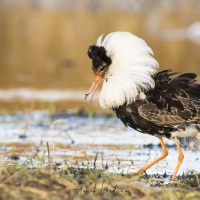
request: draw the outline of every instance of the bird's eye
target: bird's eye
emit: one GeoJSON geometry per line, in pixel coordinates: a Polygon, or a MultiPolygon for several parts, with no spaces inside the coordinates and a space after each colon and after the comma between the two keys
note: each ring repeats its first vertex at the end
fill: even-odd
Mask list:
{"type": "Polygon", "coordinates": [[[104,67],[102,67],[98,70],[101,71],[105,70],[104,69],[104,67]]]}

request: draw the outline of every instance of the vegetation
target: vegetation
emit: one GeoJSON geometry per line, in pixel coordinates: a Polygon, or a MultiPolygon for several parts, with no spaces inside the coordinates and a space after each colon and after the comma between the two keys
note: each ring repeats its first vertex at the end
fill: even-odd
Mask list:
{"type": "MultiPolygon", "coordinates": [[[[147,5],[143,3],[147,11],[132,12],[128,12],[121,10],[108,10],[96,11],[86,10],[53,9],[24,6],[14,7],[7,7],[0,1],[0,67],[0,82],[1,88],[23,87],[44,88],[74,89],[87,88],[90,84],[92,79],[91,62],[87,55],[87,51],[89,44],[95,44],[98,36],[103,33],[107,34],[114,31],[129,31],[140,37],[144,38],[153,50],[156,58],[160,64],[161,69],[173,69],[176,71],[190,71],[200,73],[199,68],[200,59],[199,54],[199,46],[187,39],[180,40],[184,36],[184,32],[180,38],[163,39],[168,30],[173,30],[186,29],[194,22],[199,21],[200,16],[198,7],[190,2],[184,0],[186,11],[182,5],[180,10],[169,10],[164,6],[160,8],[158,13],[156,9],[152,12],[154,1],[153,1],[147,5]],[[191,9],[192,4],[196,9],[191,9]],[[151,7],[147,9],[149,4],[151,7]]],[[[17,1],[21,5],[27,1],[17,1]]],[[[173,36],[176,32],[168,32],[173,36]]],[[[180,4],[176,2],[174,8],[180,4]]]]}
{"type": "Polygon", "coordinates": [[[4,166],[0,168],[0,199],[68,199],[128,199],[171,199],[175,200],[182,199],[200,199],[200,174],[192,173],[179,177],[174,181],[164,185],[165,179],[160,178],[156,175],[147,178],[146,176],[128,178],[120,174],[115,174],[109,173],[104,170],[84,169],[79,167],[77,168],[69,167],[59,170],[56,164],[42,168],[32,168],[32,169],[25,164],[14,163],[8,163],[4,166]]]}
{"type": "MultiPolygon", "coordinates": [[[[200,174],[192,171],[177,177],[175,181],[170,181],[170,176],[166,174],[158,174],[129,177],[124,176],[122,171],[118,174],[109,172],[107,169],[115,165],[119,167],[123,171],[123,160],[117,157],[115,163],[110,162],[106,163],[106,158],[103,154],[98,157],[98,152],[96,156],[86,155],[79,155],[66,155],[61,159],[62,163],[53,161],[55,156],[53,150],[58,151],[63,148],[67,151],[75,152],[79,150],[75,140],[68,135],[70,143],[65,145],[56,143],[54,147],[47,143],[41,142],[37,144],[31,143],[31,137],[27,132],[30,128],[27,124],[19,136],[20,141],[26,139],[26,142],[19,142],[1,143],[1,146],[8,147],[8,149],[1,152],[5,159],[0,159],[0,199],[4,200],[11,199],[66,199],[95,199],[149,199],[164,199],[169,200],[188,199],[200,199],[200,174]],[[22,158],[26,158],[24,162],[22,158]]],[[[45,117],[44,113],[40,113],[40,119],[37,114],[37,121],[31,121],[32,128],[35,128],[34,134],[37,134],[38,126],[45,127],[48,131],[49,123],[53,127],[52,122],[54,118],[59,122],[60,118],[66,120],[66,115],[52,115],[50,114],[45,117]]],[[[22,119],[28,118],[23,115],[17,117],[5,114],[5,118],[2,118],[1,123],[9,124],[5,119],[16,120],[10,122],[15,129],[18,123],[23,127],[22,119]]],[[[106,128],[103,120],[99,125],[92,115],[87,114],[85,123],[89,121],[96,127],[101,127],[101,132],[105,132],[106,128]]],[[[101,145],[101,149],[119,150],[128,149],[129,147],[125,145],[105,145],[101,145]]],[[[75,120],[76,125],[81,127],[82,121],[75,120]]],[[[94,143],[89,148],[97,149],[94,143]]],[[[82,145],[79,148],[83,152],[85,147],[82,145]]],[[[59,124],[59,129],[62,130],[61,124],[59,124]]],[[[32,119],[33,114],[28,117],[32,119]]],[[[113,127],[111,121],[109,126],[113,127]]],[[[78,131],[77,126],[75,131],[78,131]]],[[[55,125],[56,120],[53,124],[55,125]]]]}

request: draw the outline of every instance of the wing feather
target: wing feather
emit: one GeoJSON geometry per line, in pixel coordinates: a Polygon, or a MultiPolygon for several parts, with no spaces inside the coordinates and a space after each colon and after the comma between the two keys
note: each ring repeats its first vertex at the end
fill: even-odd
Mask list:
{"type": "MultiPolygon", "coordinates": [[[[156,125],[161,126],[173,126],[180,125],[184,123],[185,123],[186,119],[185,119],[181,117],[183,115],[179,115],[178,109],[174,109],[169,112],[165,110],[159,109],[158,109],[156,105],[152,103],[147,103],[142,105],[138,108],[138,112],[140,116],[153,123],[156,125]]],[[[185,112],[186,114],[186,111],[182,111],[185,112]]]]}
{"type": "Polygon", "coordinates": [[[173,72],[170,70],[165,70],[154,75],[155,87],[154,89],[150,91],[146,94],[147,102],[139,107],[138,110],[139,115],[149,121],[159,126],[175,126],[181,125],[185,123],[194,122],[194,124],[198,117],[198,108],[200,104],[199,98],[200,96],[200,85],[195,82],[196,74],[192,73],[186,73],[182,74],[173,72]]]}

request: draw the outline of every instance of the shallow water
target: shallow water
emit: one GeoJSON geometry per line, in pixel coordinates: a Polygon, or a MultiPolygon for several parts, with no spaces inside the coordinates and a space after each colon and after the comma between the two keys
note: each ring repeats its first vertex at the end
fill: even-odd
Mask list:
{"type": "MultiPolygon", "coordinates": [[[[58,167],[65,168],[70,166],[87,167],[94,168],[94,164],[95,156],[98,154],[95,164],[96,168],[102,169],[109,168],[107,170],[115,173],[135,171],[163,153],[159,145],[159,140],[154,137],[139,133],[131,129],[127,128],[115,117],[102,115],[94,116],[78,116],[68,112],[51,116],[47,111],[36,111],[28,113],[18,113],[11,115],[0,115],[0,160],[1,166],[7,161],[13,162],[15,160],[26,163],[31,167],[42,167],[48,163],[47,141],[49,145],[50,154],[54,164],[60,165],[58,167]]],[[[174,142],[166,139],[165,142],[168,144],[169,156],[155,165],[146,172],[149,174],[155,173],[164,174],[165,172],[169,175],[173,173],[178,157],[178,153],[174,145],[174,142]]],[[[185,157],[184,161],[180,169],[179,174],[185,173],[190,170],[195,170],[200,172],[200,167],[199,163],[200,157],[199,153],[187,150],[184,146],[183,150],[185,157]]]]}
{"type": "MultiPolygon", "coordinates": [[[[29,88],[14,88],[10,89],[0,89],[0,101],[14,101],[18,99],[22,101],[32,101],[36,100],[41,101],[55,102],[64,100],[83,101],[84,99],[84,93],[86,93],[86,91],[81,91],[65,90],[45,89],[47,90],[42,89],[40,90],[36,90],[29,88]]],[[[94,100],[98,98],[98,94],[96,94],[94,98],[94,100]]]]}

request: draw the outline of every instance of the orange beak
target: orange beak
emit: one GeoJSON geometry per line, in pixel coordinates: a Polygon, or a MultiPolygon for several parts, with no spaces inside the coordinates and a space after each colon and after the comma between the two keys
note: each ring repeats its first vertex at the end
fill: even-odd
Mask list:
{"type": "Polygon", "coordinates": [[[89,101],[92,101],[94,95],[97,88],[99,84],[99,82],[100,84],[102,80],[102,76],[101,78],[98,74],[95,74],[93,83],[92,84],[88,92],[88,93],[85,94],[85,100],[86,100],[88,96],[92,93],[91,100],[89,101]]]}

